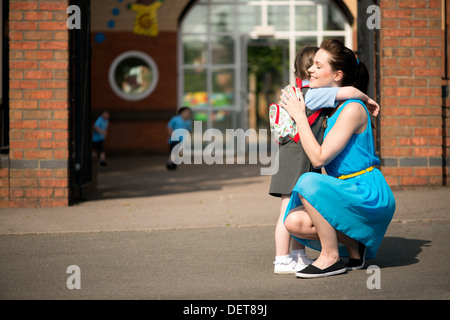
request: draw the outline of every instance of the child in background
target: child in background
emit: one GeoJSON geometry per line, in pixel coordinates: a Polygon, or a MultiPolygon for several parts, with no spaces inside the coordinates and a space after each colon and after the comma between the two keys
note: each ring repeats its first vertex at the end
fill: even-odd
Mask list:
{"type": "MultiPolygon", "coordinates": [[[[180,140],[172,140],[171,137],[174,130],[181,129],[185,129],[192,133],[192,120],[191,122],[192,111],[189,107],[183,106],[178,110],[178,114],[171,119],[168,124],[169,144],[170,154],[174,147],[179,143],[183,141],[183,137],[180,138],[180,140]]],[[[169,157],[166,164],[166,168],[169,170],[175,170],[178,166],[172,162],[171,156],[169,153],[169,157]]]]}
{"type": "MultiPolygon", "coordinates": [[[[281,197],[280,215],[275,230],[275,240],[276,254],[274,264],[274,273],[279,274],[291,274],[303,269],[313,262],[306,256],[305,247],[297,241],[291,242],[291,237],[284,225],[283,221],[293,188],[302,174],[306,172],[320,172],[320,170],[313,168],[300,142],[290,141],[280,144],[279,153],[279,171],[272,177],[269,194],[276,197],[281,197]],[[292,250],[289,255],[290,245],[292,250]]],[[[309,75],[308,69],[314,64],[314,57],[319,48],[306,46],[297,53],[295,64],[295,75],[305,100],[307,116],[311,116],[318,110],[324,108],[311,125],[312,131],[318,142],[322,143],[325,128],[323,124],[327,117],[329,108],[335,108],[340,100],[359,99],[366,103],[372,114],[376,116],[379,110],[378,104],[359,90],[353,87],[330,88],[320,88],[308,89],[309,75]]]]}
{"type": "Polygon", "coordinates": [[[106,156],[104,148],[104,141],[106,137],[109,123],[109,111],[103,111],[102,113],[94,123],[92,140],[94,149],[97,151],[97,155],[101,166],[107,166],[106,160],[106,156]]]}

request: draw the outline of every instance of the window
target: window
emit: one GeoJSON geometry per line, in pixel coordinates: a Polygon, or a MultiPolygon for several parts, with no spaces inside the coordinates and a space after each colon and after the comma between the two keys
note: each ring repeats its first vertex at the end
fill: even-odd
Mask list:
{"type": "Polygon", "coordinates": [[[112,90],[120,97],[129,101],[134,101],[141,100],[149,96],[156,86],[158,79],[158,70],[156,64],[149,56],[142,52],[138,51],[128,51],[118,56],[113,62],[109,71],[109,80],[112,90]]]}
{"type": "Polygon", "coordinates": [[[181,35],[179,39],[179,105],[190,106],[194,112],[194,120],[205,122],[202,129],[213,128],[246,128],[248,112],[247,107],[248,95],[247,82],[247,73],[249,69],[247,56],[248,48],[253,45],[262,46],[286,44],[286,50],[279,50],[283,56],[281,66],[286,69],[284,82],[294,83],[292,63],[298,50],[305,45],[319,45],[325,39],[331,37],[342,39],[348,47],[352,47],[352,38],[350,25],[338,7],[331,1],[263,0],[199,0],[184,17],[181,26],[181,35]]]}

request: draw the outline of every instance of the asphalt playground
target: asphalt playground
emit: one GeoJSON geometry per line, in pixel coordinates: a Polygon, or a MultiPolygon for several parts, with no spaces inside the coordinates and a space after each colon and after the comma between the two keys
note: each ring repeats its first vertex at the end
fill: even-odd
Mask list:
{"type": "MultiPolygon", "coordinates": [[[[165,170],[165,156],[110,156],[107,167],[98,167],[98,190],[68,208],[0,208],[0,300],[175,300],[186,301],[226,300],[281,300],[450,300],[450,188],[444,187],[394,190],[397,209],[376,258],[367,262],[368,268],[338,276],[312,280],[298,279],[293,275],[277,275],[273,274],[274,247],[274,230],[279,212],[279,199],[267,195],[271,177],[260,174],[261,166],[249,164],[207,165],[182,165],[175,171],[165,170]]],[[[307,249],[310,258],[317,257],[317,252],[307,249]]]]}

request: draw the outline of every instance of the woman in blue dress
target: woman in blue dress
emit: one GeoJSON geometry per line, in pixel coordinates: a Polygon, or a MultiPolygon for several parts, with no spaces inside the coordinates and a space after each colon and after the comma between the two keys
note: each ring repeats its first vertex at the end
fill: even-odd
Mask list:
{"type": "MultiPolygon", "coordinates": [[[[295,121],[299,129],[301,143],[313,166],[318,168],[325,167],[326,175],[311,172],[301,176],[293,190],[285,216],[285,226],[294,238],[307,246],[320,251],[317,261],[295,274],[301,278],[312,278],[328,276],[344,273],[348,270],[360,269],[364,266],[365,260],[374,258],[384,236],[395,210],[395,200],[391,190],[382,174],[376,167],[380,162],[375,152],[370,116],[364,104],[358,100],[348,100],[341,103],[327,120],[327,127],[322,145],[318,144],[311,131],[306,117],[303,96],[300,100],[281,97],[283,106],[295,121]],[[349,257],[347,265],[340,258],[349,257]]],[[[314,59],[314,64],[309,70],[311,77],[310,87],[332,87],[353,85],[365,93],[368,83],[368,73],[364,64],[359,62],[353,51],[345,47],[339,40],[324,40],[314,59]]]]}

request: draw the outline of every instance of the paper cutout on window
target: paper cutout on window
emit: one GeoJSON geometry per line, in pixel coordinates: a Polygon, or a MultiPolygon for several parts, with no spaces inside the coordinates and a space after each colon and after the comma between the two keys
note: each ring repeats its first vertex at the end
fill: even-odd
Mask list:
{"type": "Polygon", "coordinates": [[[163,3],[163,0],[139,0],[135,3],[129,5],[129,9],[136,12],[136,17],[133,30],[135,34],[150,36],[154,37],[158,36],[159,31],[158,24],[158,20],[157,11],[163,3]]]}

